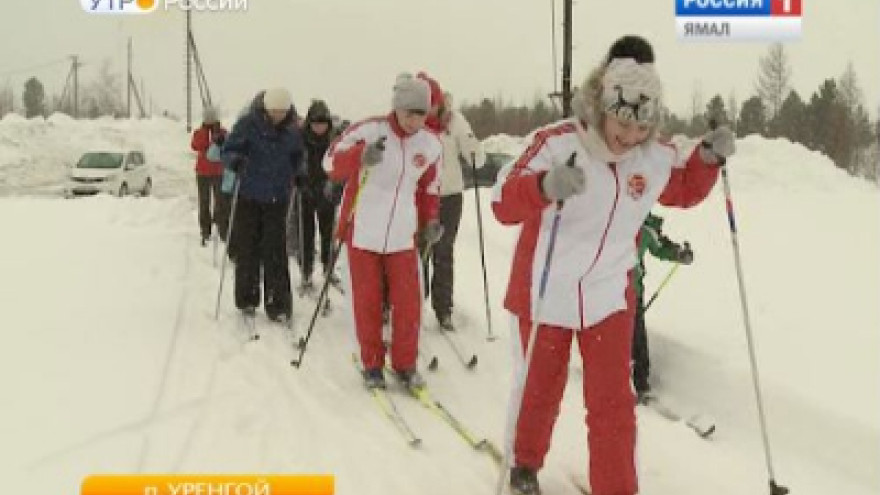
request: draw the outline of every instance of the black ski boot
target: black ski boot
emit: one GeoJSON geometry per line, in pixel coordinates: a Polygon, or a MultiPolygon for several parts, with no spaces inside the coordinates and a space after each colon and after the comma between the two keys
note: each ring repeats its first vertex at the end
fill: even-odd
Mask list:
{"type": "Polygon", "coordinates": [[[368,389],[386,389],[386,384],[382,368],[371,368],[363,371],[363,374],[365,385],[368,389]]]}
{"type": "Polygon", "coordinates": [[[329,268],[325,266],[323,271],[325,280],[329,281],[330,285],[334,287],[342,293],[342,284],[341,280],[337,274],[333,271],[326,269],[329,268]]]}
{"type": "Polygon", "coordinates": [[[407,370],[399,371],[396,372],[398,378],[403,386],[409,390],[417,390],[426,387],[426,382],[419,372],[415,368],[407,370]]]}
{"type": "Polygon", "coordinates": [[[454,331],[455,329],[452,319],[451,315],[447,314],[438,317],[438,323],[441,330],[448,331],[454,331]]]}
{"type": "Polygon", "coordinates": [[[642,404],[647,404],[653,397],[651,387],[646,377],[639,375],[635,375],[633,379],[633,384],[636,394],[637,403],[642,404]]]}
{"type": "Polygon", "coordinates": [[[512,495],[540,495],[541,493],[537,477],[537,471],[527,467],[513,467],[510,472],[510,487],[512,495]]]}
{"type": "Polygon", "coordinates": [[[313,294],[315,291],[315,287],[310,275],[304,275],[298,289],[299,294],[301,298],[302,297],[308,294],[313,294]]]}

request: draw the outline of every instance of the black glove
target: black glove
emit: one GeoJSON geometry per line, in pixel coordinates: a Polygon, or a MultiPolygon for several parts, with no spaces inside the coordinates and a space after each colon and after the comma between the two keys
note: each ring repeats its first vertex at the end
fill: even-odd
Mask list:
{"type": "Polygon", "coordinates": [[[247,157],[243,155],[235,155],[235,157],[231,160],[230,165],[230,169],[237,174],[247,167],[248,161],[249,161],[247,157]]]}
{"type": "Polygon", "coordinates": [[[679,247],[676,258],[678,262],[684,265],[689,265],[693,263],[694,255],[692,250],[688,242],[684,242],[683,246],[679,247]]]}
{"type": "Polygon", "coordinates": [[[338,205],[341,201],[342,193],[343,190],[342,185],[334,183],[333,181],[327,180],[324,185],[323,189],[323,193],[325,200],[334,205],[338,205]]]}
{"type": "Polygon", "coordinates": [[[225,141],[225,134],[219,133],[215,135],[212,142],[218,146],[223,146],[223,145],[225,141]]]}

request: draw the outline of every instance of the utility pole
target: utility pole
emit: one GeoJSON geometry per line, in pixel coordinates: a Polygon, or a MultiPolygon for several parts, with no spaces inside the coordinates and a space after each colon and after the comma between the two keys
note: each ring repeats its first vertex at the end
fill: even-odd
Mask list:
{"type": "Polygon", "coordinates": [[[127,53],[128,51],[127,66],[127,100],[127,118],[131,120],[131,104],[132,82],[132,73],[131,69],[132,65],[132,41],[130,36],[128,39],[127,53]]]}
{"type": "Polygon", "coordinates": [[[79,63],[79,57],[76,55],[71,55],[72,65],[71,67],[73,84],[72,97],[72,117],[75,119],[79,118],[78,107],[78,69],[83,65],[79,63]]]}
{"type": "Polygon", "coordinates": [[[572,114],[571,102],[572,102],[571,77],[572,43],[572,8],[573,0],[564,0],[564,28],[562,82],[562,97],[563,117],[570,117],[572,114]]]}
{"type": "Polygon", "coordinates": [[[188,133],[192,131],[192,112],[191,89],[192,83],[191,79],[192,73],[192,45],[191,41],[192,37],[191,24],[191,9],[186,9],[185,15],[186,17],[186,33],[185,37],[186,49],[186,127],[188,133]]]}

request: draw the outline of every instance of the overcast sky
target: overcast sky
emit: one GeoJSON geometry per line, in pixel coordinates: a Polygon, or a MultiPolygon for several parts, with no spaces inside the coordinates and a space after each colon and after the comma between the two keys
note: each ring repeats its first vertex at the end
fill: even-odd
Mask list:
{"type": "MultiPolygon", "coordinates": [[[[305,107],[313,96],[325,98],[334,111],[355,119],[386,110],[390,103],[390,86],[397,72],[427,70],[461,101],[498,96],[522,103],[552,90],[551,0],[250,0],[248,12],[226,13],[206,12],[194,14],[194,32],[214,97],[225,114],[235,113],[258,89],[281,84],[290,88],[298,107],[305,107]]],[[[6,6],[0,44],[0,83],[11,82],[20,105],[21,85],[27,76],[37,75],[51,92],[60,93],[69,67],[64,61],[25,72],[16,71],[78,54],[87,65],[81,73],[81,82],[90,80],[103,59],[110,58],[122,69],[127,36],[133,37],[135,77],[143,78],[157,108],[184,114],[184,15],[178,10],[135,16],[98,16],[84,13],[79,0],[15,1],[6,6]]],[[[694,86],[699,86],[705,101],[718,92],[726,99],[734,90],[740,103],[754,93],[758,57],[766,52],[766,43],[683,43],[676,38],[673,0],[577,0],[574,9],[574,81],[579,84],[617,37],[632,33],[643,35],[654,44],[668,104],[676,113],[689,113],[694,86]]],[[[854,64],[872,117],[880,104],[880,0],[804,0],[803,40],[786,45],[793,71],[793,86],[806,100],[824,78],[840,76],[849,60],[854,64]]],[[[561,25],[561,0],[557,0],[557,22],[561,25]]]]}

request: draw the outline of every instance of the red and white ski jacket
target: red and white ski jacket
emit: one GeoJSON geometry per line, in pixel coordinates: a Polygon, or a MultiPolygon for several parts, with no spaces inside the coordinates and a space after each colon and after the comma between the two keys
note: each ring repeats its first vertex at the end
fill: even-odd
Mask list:
{"type": "Polygon", "coordinates": [[[691,207],[707,196],[717,180],[718,167],[704,164],[696,148],[684,164],[680,162],[674,146],[653,141],[632,150],[617,163],[608,163],[597,158],[598,154],[589,151],[587,132],[576,119],[554,123],[538,131],[532,143],[504,177],[500,177],[493,191],[493,213],[503,225],[521,225],[504,306],[519,317],[530,320],[535,311],[554,218],[558,206],[543,198],[539,183],[551,166],[564,166],[572,153],[576,153],[575,165],[584,169],[586,177],[586,191],[566,200],[561,210],[558,230],[542,306],[538,319],[540,323],[580,330],[596,324],[615,312],[626,308],[625,292],[628,284],[628,273],[636,263],[636,237],[651,208],[657,201],[666,206],[691,207]]]}
{"type": "Polygon", "coordinates": [[[442,158],[442,145],[437,136],[425,129],[409,136],[402,131],[393,112],[386,116],[369,119],[353,124],[332,144],[324,158],[324,167],[330,179],[337,182],[346,181],[346,185],[337,233],[354,247],[378,253],[391,253],[415,248],[415,233],[430,220],[437,218],[439,201],[438,163],[442,158]],[[382,162],[372,167],[361,166],[361,156],[365,145],[376,142],[381,136],[386,136],[382,162]],[[368,168],[369,175],[360,192],[361,181],[368,168]],[[358,198],[354,216],[350,217],[355,196],[358,198]]]}

